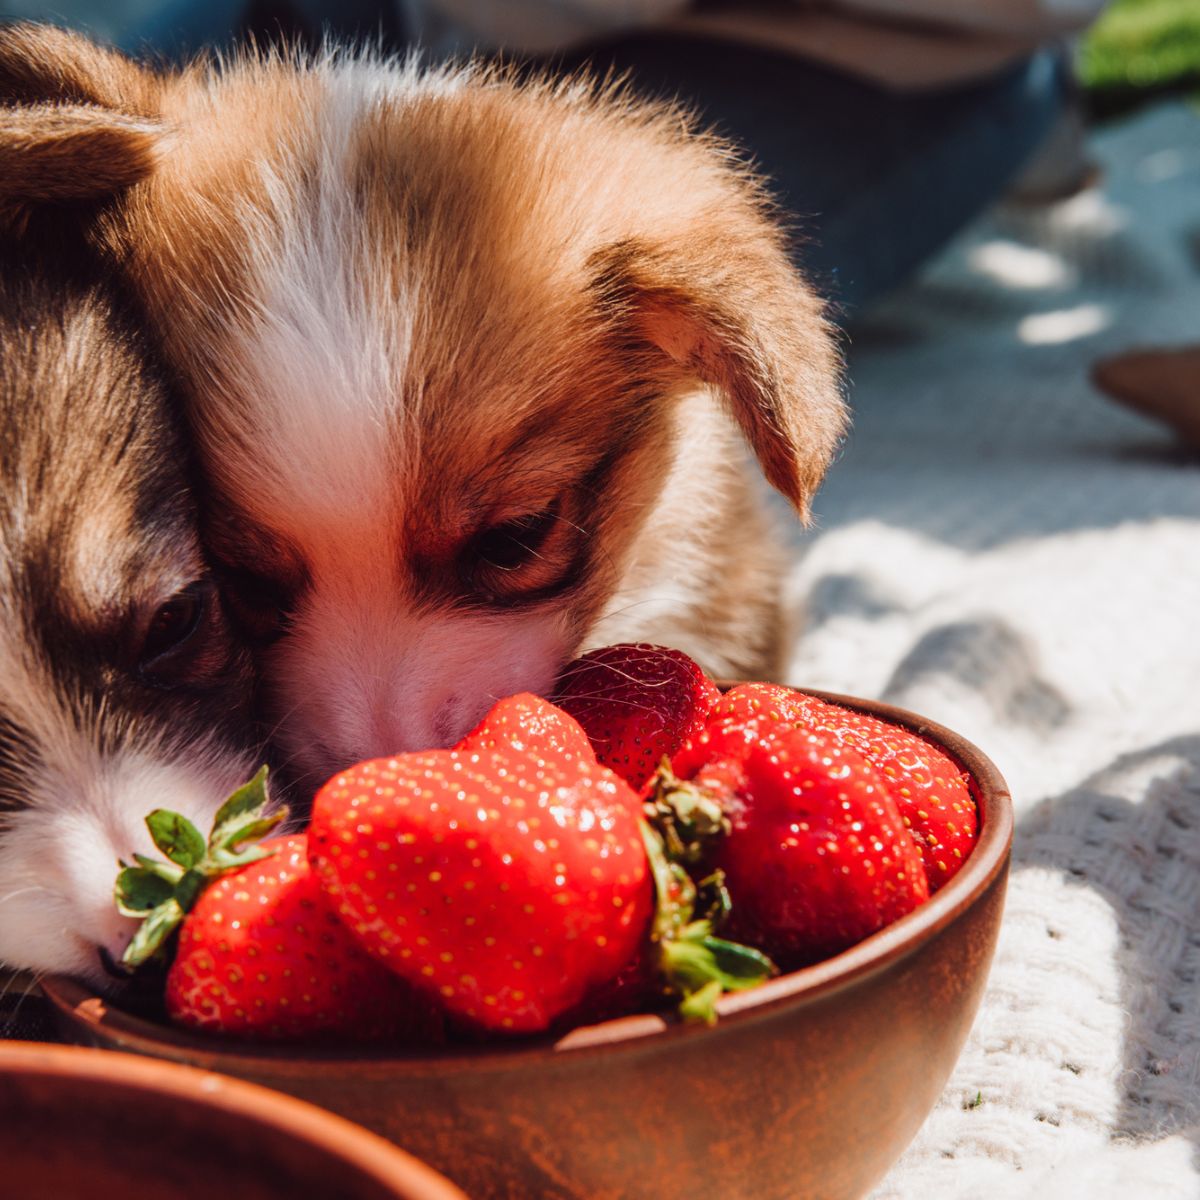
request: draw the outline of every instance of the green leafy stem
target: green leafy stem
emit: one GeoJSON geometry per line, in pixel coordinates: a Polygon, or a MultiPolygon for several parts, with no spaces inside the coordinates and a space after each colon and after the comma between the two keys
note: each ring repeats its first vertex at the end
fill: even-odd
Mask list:
{"type": "Polygon", "coordinates": [[[779,972],[770,958],[754,948],[714,936],[714,928],[728,914],[730,903],[721,872],[715,871],[696,884],[684,865],[700,863],[708,846],[729,832],[718,802],[696,785],[680,783],[664,760],[645,806],[641,830],[655,885],[656,909],[650,937],[658,952],[658,969],[668,989],[681,997],[678,1011],[685,1020],[714,1024],[717,1020],[716,1001],[725,993],[753,988],[779,972]]]}
{"type": "Polygon", "coordinates": [[[263,859],[274,852],[253,844],[287,820],[288,810],[284,805],[273,810],[267,788],[267,767],[263,766],[249,782],[236,790],[219,810],[207,841],[193,823],[178,813],[156,808],[145,820],[155,846],[169,860],[164,862],[134,853],[134,865],[123,863],[113,892],[120,913],[143,920],[121,958],[122,964],[132,970],[153,959],[162,957],[169,938],[211,880],[233,869],[263,859]]]}

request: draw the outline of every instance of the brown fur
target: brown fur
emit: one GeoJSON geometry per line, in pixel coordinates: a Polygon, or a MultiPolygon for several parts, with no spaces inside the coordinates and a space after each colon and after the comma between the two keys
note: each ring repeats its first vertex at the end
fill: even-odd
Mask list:
{"type": "Polygon", "coordinates": [[[161,89],[153,76],[116,51],[109,50],[57,26],[15,23],[0,27],[0,104],[85,104],[136,117],[149,117],[158,114],[161,89]]]}
{"type": "Polygon", "coordinates": [[[56,253],[47,247],[0,241],[0,446],[0,607],[8,635],[20,625],[30,661],[56,679],[59,698],[91,714],[81,727],[107,707],[103,738],[110,753],[130,731],[150,723],[156,736],[183,737],[188,716],[212,706],[193,732],[223,729],[239,744],[248,739],[245,708],[239,709],[244,661],[215,607],[209,633],[198,641],[187,675],[221,700],[185,698],[174,707],[175,732],[166,727],[162,691],[136,678],[140,645],[159,606],[207,571],[196,534],[196,514],[183,465],[187,457],[168,405],[166,385],[147,360],[145,347],[114,294],[78,261],[86,251],[56,253]]]}
{"type": "Polygon", "coordinates": [[[198,533],[191,462],[178,405],[130,298],[90,250],[85,233],[104,197],[98,176],[78,173],[103,143],[116,187],[153,168],[151,157],[138,158],[143,120],[96,121],[96,110],[56,105],[46,110],[0,110],[0,207],[20,218],[0,231],[0,965],[104,978],[101,955],[118,959],[135,925],[111,901],[117,862],[154,849],[144,819],[153,807],[176,809],[206,828],[222,801],[255,765],[251,662],[232,631],[211,579],[198,533]]]}
{"type": "Polygon", "coordinates": [[[0,208],[21,209],[35,202],[67,202],[105,197],[136,182],[151,171],[157,156],[161,127],[155,123],[98,109],[92,106],[64,105],[55,107],[0,110],[0,208]]]}

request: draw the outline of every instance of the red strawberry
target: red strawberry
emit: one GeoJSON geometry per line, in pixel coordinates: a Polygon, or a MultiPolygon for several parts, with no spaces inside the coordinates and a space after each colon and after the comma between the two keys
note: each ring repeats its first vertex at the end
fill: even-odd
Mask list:
{"type": "Polygon", "coordinates": [[[719,799],[729,825],[728,832],[711,844],[711,862],[723,871],[732,907],[727,926],[728,935],[758,947],[789,968],[835,955],[908,912],[928,898],[929,890],[919,853],[879,775],[864,758],[829,735],[807,732],[782,724],[770,732],[747,731],[749,722],[712,723],[704,737],[704,760],[697,768],[689,786],[719,799]]]}
{"type": "MultiPolygon", "coordinates": [[[[977,836],[978,816],[968,777],[943,751],[913,732],[872,717],[775,684],[746,684],[733,689],[714,706],[710,719],[714,723],[749,723],[760,731],[788,724],[833,736],[840,744],[858,751],[881,773],[920,852],[932,892],[953,877],[972,850],[977,836]]],[[[674,765],[679,773],[686,774],[700,749],[683,748],[674,765]]]]}
{"type": "Polygon", "coordinates": [[[672,756],[685,741],[701,732],[710,709],[720,698],[720,692],[694,661],[680,651],[644,644],[619,644],[592,651],[567,666],[560,677],[554,702],[574,717],[587,732],[599,761],[622,776],[634,789],[642,789],[664,758],[672,756]]]}
{"type": "Polygon", "coordinates": [[[405,984],[370,958],[335,916],[309,866],[305,836],[291,836],[261,843],[273,855],[220,878],[203,893],[181,928],[176,957],[167,975],[165,999],[169,1016],[181,1025],[234,1036],[276,1040],[307,1041],[330,1037],[361,1042],[402,1038],[440,1041],[440,1023],[433,1009],[405,984]]]}
{"type": "Polygon", "coordinates": [[[117,901],[123,912],[147,917],[123,957],[130,967],[163,955],[169,935],[180,926],[176,954],[167,974],[165,998],[168,1016],[183,1026],[241,1037],[269,1040],[375,1040],[400,1037],[440,1040],[442,1022],[428,1003],[366,955],[335,916],[309,866],[305,836],[281,837],[241,849],[286,817],[286,808],[269,815],[264,770],[220,809],[208,842],[187,819],[159,809],[146,820],[155,842],[171,861],[163,864],[138,855],[138,865],[123,870],[117,884],[117,901]]]}
{"type": "Polygon", "coordinates": [[[652,953],[640,953],[610,981],[589,991],[579,1003],[557,1019],[552,1027],[557,1031],[567,1031],[583,1025],[589,1025],[667,1005],[673,993],[663,980],[657,957],[652,953]]]}
{"type": "Polygon", "coordinates": [[[545,742],[528,736],[518,743],[492,731],[490,717],[454,750],[408,754],[361,764],[327,782],[315,799],[309,837],[311,861],[339,914],[369,951],[403,977],[438,996],[446,1009],[478,1027],[515,1032],[541,1031],[595,988],[608,983],[636,956],[653,913],[652,886],[635,800],[626,784],[596,762],[590,751],[564,745],[562,721],[537,697],[521,696],[498,707],[498,720],[522,706],[528,722],[547,722],[554,734],[545,742]]]}
{"type": "Polygon", "coordinates": [[[752,988],[778,972],[774,963],[758,950],[714,935],[713,920],[727,899],[719,874],[696,885],[680,860],[672,857],[659,829],[647,822],[642,829],[655,884],[655,915],[649,934],[637,953],[613,979],[590,992],[557,1023],[563,1028],[619,1017],[674,1001],[685,1020],[716,1021],[715,1001],[726,992],[752,988]]]}
{"type": "Polygon", "coordinates": [[[538,697],[523,693],[500,700],[489,711],[479,725],[464,737],[454,749],[460,750],[493,750],[504,746],[519,750],[535,748],[546,754],[553,755],[594,757],[588,736],[576,720],[560,709],[538,697]]]}

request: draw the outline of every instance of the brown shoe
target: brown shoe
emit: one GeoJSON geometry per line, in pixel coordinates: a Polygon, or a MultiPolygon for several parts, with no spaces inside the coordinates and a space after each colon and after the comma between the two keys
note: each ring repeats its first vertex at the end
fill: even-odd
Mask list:
{"type": "Polygon", "coordinates": [[[1181,348],[1133,351],[1102,360],[1093,365],[1091,377],[1096,386],[1127,407],[1166,423],[1193,447],[1200,449],[1200,344],[1181,348]]]}

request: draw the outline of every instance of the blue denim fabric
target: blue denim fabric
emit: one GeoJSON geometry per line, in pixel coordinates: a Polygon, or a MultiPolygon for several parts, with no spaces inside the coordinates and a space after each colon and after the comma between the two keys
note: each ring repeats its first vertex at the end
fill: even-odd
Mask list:
{"type": "Polygon", "coordinates": [[[0,17],[50,21],[81,30],[133,54],[152,53],[182,61],[206,46],[230,46],[246,28],[248,16],[264,35],[281,29],[290,34],[303,33],[315,41],[323,32],[342,39],[371,39],[394,45],[404,37],[400,5],[371,0],[239,0],[0,0],[0,17]]]}
{"type": "Polygon", "coordinates": [[[758,48],[698,39],[644,35],[625,39],[564,63],[630,71],[637,87],[651,94],[681,97],[698,108],[705,120],[744,147],[764,172],[796,235],[796,258],[823,291],[848,315],[900,284],[1002,191],[1044,138],[1063,107],[1068,87],[1066,68],[1058,49],[1046,49],[993,77],[964,86],[917,92],[893,91],[813,63],[758,48]]]}
{"type": "MultiPolygon", "coordinates": [[[[768,179],[796,235],[796,258],[818,286],[848,317],[905,280],[1002,191],[1049,130],[1065,103],[1068,73],[1059,49],[1047,49],[992,77],[964,86],[916,92],[892,91],[826,67],[758,47],[650,32],[631,35],[555,61],[566,70],[588,61],[599,70],[629,71],[636,87],[649,94],[681,97],[752,156],[768,179]]],[[[279,19],[294,31],[377,38],[396,49],[405,45],[401,0],[389,5],[373,0],[146,0],[57,0],[52,11],[68,23],[95,28],[129,50],[152,49],[179,56],[208,43],[228,43],[240,29],[246,10],[256,10],[259,24],[269,31],[279,19]]],[[[49,16],[52,5],[29,0],[0,0],[0,9],[49,16]]]]}

